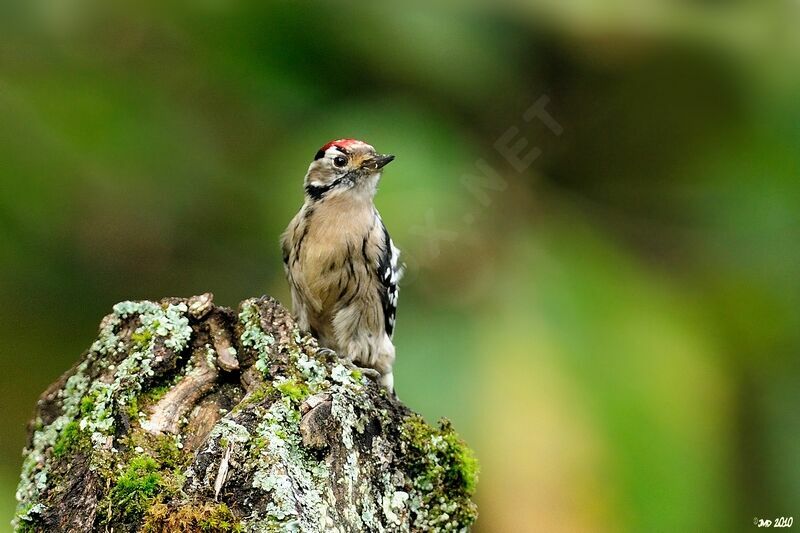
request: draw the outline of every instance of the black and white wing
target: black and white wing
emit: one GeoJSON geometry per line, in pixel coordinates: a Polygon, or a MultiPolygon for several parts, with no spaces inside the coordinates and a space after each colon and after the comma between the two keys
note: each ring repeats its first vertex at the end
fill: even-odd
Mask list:
{"type": "Polygon", "coordinates": [[[399,287],[398,289],[398,284],[402,274],[402,268],[399,264],[399,258],[400,252],[394,245],[385,227],[381,222],[384,240],[378,263],[378,277],[381,284],[379,288],[384,315],[385,325],[385,330],[391,339],[395,326],[399,287]]]}

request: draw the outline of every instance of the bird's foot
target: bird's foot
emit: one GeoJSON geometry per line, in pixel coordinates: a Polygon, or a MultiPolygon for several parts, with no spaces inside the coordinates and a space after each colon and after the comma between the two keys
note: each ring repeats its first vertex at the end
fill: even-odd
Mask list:
{"type": "MultiPolygon", "coordinates": [[[[322,347],[317,350],[316,354],[325,357],[336,357],[342,360],[342,363],[352,370],[358,371],[364,376],[386,387],[384,383],[384,376],[378,371],[370,367],[363,367],[356,364],[351,360],[345,357],[331,349],[322,347]]],[[[388,387],[391,391],[391,386],[388,387]]]]}
{"type": "Polygon", "coordinates": [[[335,351],[328,348],[318,348],[316,352],[317,355],[320,355],[324,357],[334,356],[338,356],[338,355],[335,351]]]}

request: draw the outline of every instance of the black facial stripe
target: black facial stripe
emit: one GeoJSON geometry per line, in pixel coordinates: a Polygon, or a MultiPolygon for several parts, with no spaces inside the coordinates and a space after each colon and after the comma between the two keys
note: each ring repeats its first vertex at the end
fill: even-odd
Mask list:
{"type": "Polygon", "coordinates": [[[304,188],[307,194],[313,201],[317,201],[321,199],[333,186],[333,184],[329,184],[331,185],[319,186],[308,185],[304,188]]]}
{"type": "Polygon", "coordinates": [[[308,184],[305,188],[306,192],[313,201],[317,201],[323,198],[325,194],[334,188],[344,183],[353,183],[353,173],[350,172],[326,185],[316,186],[308,184]]]}
{"type": "Polygon", "coordinates": [[[316,154],[314,158],[314,161],[318,160],[324,157],[325,153],[323,150],[319,150],[316,154]]]}
{"type": "Polygon", "coordinates": [[[334,148],[340,152],[346,155],[349,153],[347,150],[337,145],[334,145],[334,148]]]}

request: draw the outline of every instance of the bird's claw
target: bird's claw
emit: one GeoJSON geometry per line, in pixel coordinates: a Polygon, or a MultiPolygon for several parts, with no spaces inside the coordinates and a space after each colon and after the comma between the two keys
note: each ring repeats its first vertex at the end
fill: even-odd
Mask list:
{"type": "Polygon", "coordinates": [[[382,376],[382,374],[373,368],[367,367],[362,367],[354,363],[346,358],[342,358],[337,352],[329,348],[322,347],[317,349],[316,355],[327,357],[334,356],[344,360],[342,362],[347,365],[350,369],[359,371],[363,375],[374,381],[378,382],[382,376]]]}
{"type": "Polygon", "coordinates": [[[325,357],[332,356],[336,356],[337,354],[335,351],[328,348],[318,348],[316,354],[325,357]]]}

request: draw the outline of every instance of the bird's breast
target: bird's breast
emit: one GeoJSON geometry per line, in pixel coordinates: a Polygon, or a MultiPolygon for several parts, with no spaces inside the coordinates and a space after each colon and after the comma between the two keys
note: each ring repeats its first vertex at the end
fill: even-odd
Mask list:
{"type": "Polygon", "coordinates": [[[351,288],[366,279],[367,270],[372,262],[370,250],[366,250],[363,244],[375,227],[374,212],[371,207],[340,205],[317,205],[306,218],[305,236],[300,253],[299,261],[307,290],[325,307],[332,305],[351,288]]]}

